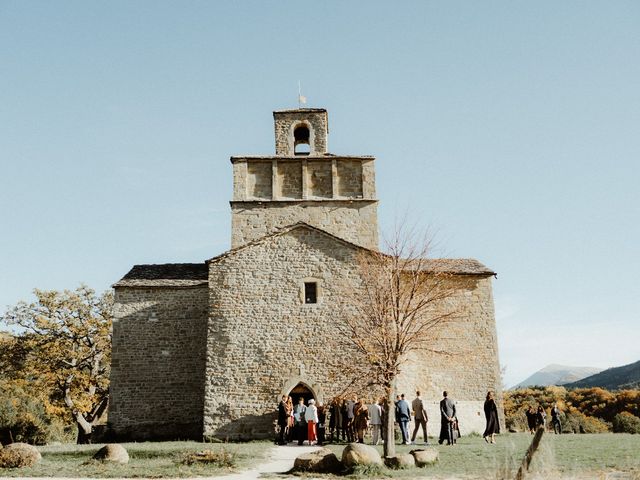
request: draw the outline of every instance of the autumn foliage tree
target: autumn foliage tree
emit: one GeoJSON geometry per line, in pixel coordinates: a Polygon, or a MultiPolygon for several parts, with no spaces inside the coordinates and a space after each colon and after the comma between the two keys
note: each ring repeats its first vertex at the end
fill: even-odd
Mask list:
{"type": "MultiPolygon", "coordinates": [[[[563,431],[581,433],[597,433],[609,431],[616,418],[625,420],[631,417],[638,418],[640,414],[640,390],[627,390],[609,391],[601,387],[578,388],[568,390],[561,386],[548,386],[523,388],[505,392],[504,403],[507,428],[516,431],[527,431],[525,411],[529,406],[536,408],[540,405],[550,414],[550,407],[556,402],[562,413],[563,431]]],[[[614,424],[613,430],[617,431],[614,424]]]]}
{"type": "Polygon", "coordinates": [[[93,290],[83,285],[74,291],[55,291],[35,290],[36,301],[31,303],[21,302],[12,307],[0,318],[1,322],[17,328],[15,347],[18,351],[13,353],[5,351],[4,358],[0,360],[11,371],[9,376],[13,382],[27,382],[31,388],[47,395],[53,408],[60,408],[76,423],[78,430],[78,443],[90,442],[92,428],[107,408],[111,347],[111,333],[113,300],[111,292],[97,296],[93,290]]]}
{"type": "Polygon", "coordinates": [[[352,289],[348,304],[350,311],[343,314],[342,337],[348,348],[355,353],[351,375],[366,386],[383,392],[390,412],[386,417],[384,444],[384,456],[395,456],[394,423],[394,385],[409,354],[415,351],[429,351],[447,354],[436,347],[439,334],[445,323],[451,321],[457,313],[450,300],[456,291],[450,274],[438,267],[438,262],[430,259],[432,243],[427,235],[420,235],[407,228],[399,227],[386,243],[385,252],[363,250],[358,257],[360,283],[352,289]]]}

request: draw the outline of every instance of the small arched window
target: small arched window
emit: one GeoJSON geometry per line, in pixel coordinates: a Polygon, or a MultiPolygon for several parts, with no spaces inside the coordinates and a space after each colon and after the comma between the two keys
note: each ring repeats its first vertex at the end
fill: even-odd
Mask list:
{"type": "Polygon", "coordinates": [[[310,155],[310,132],[308,127],[304,124],[295,128],[294,133],[294,155],[310,155]]]}

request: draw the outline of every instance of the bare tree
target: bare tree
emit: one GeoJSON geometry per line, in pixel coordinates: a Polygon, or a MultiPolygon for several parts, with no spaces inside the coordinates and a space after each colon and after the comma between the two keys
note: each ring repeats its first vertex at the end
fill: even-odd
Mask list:
{"type": "Polygon", "coordinates": [[[451,272],[447,272],[446,261],[430,259],[432,242],[428,234],[417,234],[415,230],[401,226],[396,228],[392,237],[385,241],[385,253],[365,250],[358,253],[359,284],[350,290],[349,312],[343,314],[344,321],[341,327],[343,341],[357,354],[349,373],[354,380],[353,386],[373,388],[386,396],[387,412],[384,428],[384,456],[395,456],[394,421],[394,386],[409,353],[420,350],[447,354],[437,347],[437,340],[442,327],[459,313],[451,300],[456,291],[451,272]]]}

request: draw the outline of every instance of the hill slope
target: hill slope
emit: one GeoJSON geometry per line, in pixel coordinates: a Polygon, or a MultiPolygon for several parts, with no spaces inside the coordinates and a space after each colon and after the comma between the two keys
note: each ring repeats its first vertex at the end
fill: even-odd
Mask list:
{"type": "Polygon", "coordinates": [[[634,363],[618,367],[611,368],[579,380],[564,385],[565,387],[570,388],[601,387],[610,390],[625,389],[640,388],[640,361],[634,363]]]}
{"type": "Polygon", "coordinates": [[[530,386],[540,386],[559,385],[580,380],[599,372],[603,369],[592,367],[576,367],[552,364],[545,367],[532,375],[512,388],[522,388],[530,386]]]}

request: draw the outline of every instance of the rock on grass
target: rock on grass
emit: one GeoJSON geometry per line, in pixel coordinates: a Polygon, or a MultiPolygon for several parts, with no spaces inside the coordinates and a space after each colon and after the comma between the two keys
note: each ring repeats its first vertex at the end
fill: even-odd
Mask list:
{"type": "Polygon", "coordinates": [[[335,454],[331,450],[324,448],[310,453],[302,454],[295,459],[293,467],[294,471],[304,471],[320,473],[334,473],[339,471],[342,469],[342,465],[335,454]]]}
{"type": "Polygon", "coordinates": [[[353,468],[360,465],[377,465],[382,466],[383,464],[382,458],[376,449],[368,445],[356,443],[351,443],[344,448],[342,455],[342,463],[347,468],[353,468]]]}
{"type": "Polygon", "coordinates": [[[431,448],[427,448],[425,449],[419,449],[411,450],[410,453],[415,459],[415,464],[419,467],[423,467],[434,464],[438,459],[439,453],[437,449],[431,448]]]}
{"type": "Polygon", "coordinates": [[[118,444],[107,444],[96,452],[92,458],[99,461],[106,462],[111,462],[125,464],[129,463],[129,456],[125,448],[118,444]]]}
{"type": "Polygon", "coordinates": [[[0,468],[12,468],[31,467],[40,461],[42,457],[36,447],[25,443],[18,442],[7,445],[4,448],[0,449],[0,468]]]}
{"type": "Polygon", "coordinates": [[[416,463],[412,454],[399,454],[394,456],[385,458],[384,462],[386,466],[393,469],[410,468],[414,467],[416,463]]]}

